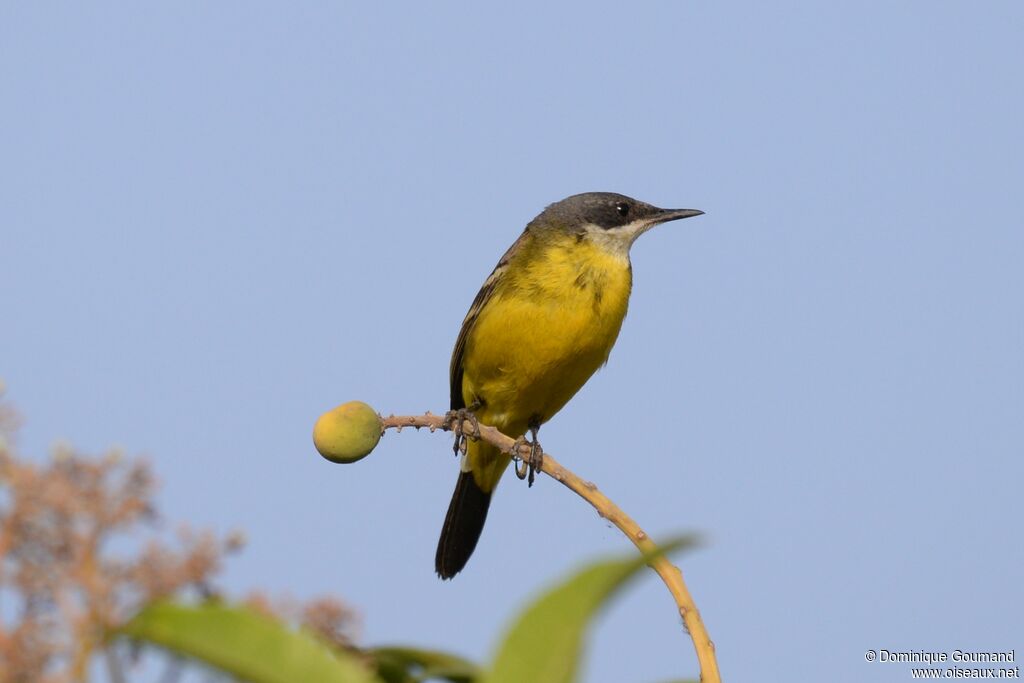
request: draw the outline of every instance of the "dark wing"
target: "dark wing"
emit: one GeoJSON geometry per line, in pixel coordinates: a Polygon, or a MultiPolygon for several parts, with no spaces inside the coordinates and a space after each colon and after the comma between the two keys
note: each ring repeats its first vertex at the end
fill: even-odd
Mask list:
{"type": "Polygon", "coordinates": [[[489,301],[505,273],[509,262],[525,241],[529,232],[529,227],[523,233],[504,254],[477,294],[464,320],[454,348],[450,366],[450,410],[457,410],[466,407],[462,391],[463,371],[463,358],[467,340],[481,311],[489,301]]]}

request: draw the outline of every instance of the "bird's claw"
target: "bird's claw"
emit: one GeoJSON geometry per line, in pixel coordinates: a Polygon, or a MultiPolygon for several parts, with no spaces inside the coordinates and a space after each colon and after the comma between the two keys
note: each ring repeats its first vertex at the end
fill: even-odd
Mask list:
{"type": "Polygon", "coordinates": [[[479,422],[474,412],[467,408],[461,408],[456,410],[451,410],[446,413],[444,419],[444,428],[454,433],[456,438],[453,446],[453,450],[456,455],[465,454],[467,447],[467,443],[470,438],[475,440],[479,438],[480,432],[480,427],[479,422]],[[463,427],[465,421],[469,420],[473,428],[471,433],[466,433],[463,427]]]}
{"type": "Polygon", "coordinates": [[[535,480],[535,473],[543,468],[543,451],[537,439],[535,430],[532,435],[532,441],[526,439],[525,435],[518,437],[515,442],[512,449],[516,476],[521,480],[526,479],[530,488],[535,480]],[[521,449],[526,446],[530,446],[530,453],[525,459],[521,455],[521,449]]]}

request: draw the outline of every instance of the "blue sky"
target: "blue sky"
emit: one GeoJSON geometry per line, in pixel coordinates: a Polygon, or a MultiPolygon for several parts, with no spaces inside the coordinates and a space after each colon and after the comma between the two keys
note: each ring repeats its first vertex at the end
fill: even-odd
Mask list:
{"type": "MultiPolygon", "coordinates": [[[[7,4],[0,10],[0,289],[3,293],[0,370],[9,398],[27,418],[20,446],[41,457],[58,438],[95,453],[114,445],[152,457],[162,481],[161,504],[168,519],[247,532],[251,544],[223,575],[227,588],[338,594],[364,611],[366,643],[412,642],[484,658],[520,601],[582,561],[629,546],[570,492],[546,479],[529,491],[510,478],[499,490],[481,544],[465,573],[445,584],[433,576],[433,551],[457,471],[445,435],[389,434],[372,457],[354,466],[333,466],[315,454],[309,434],[318,413],[348,399],[363,399],[385,413],[446,409],[448,360],[464,312],[501,253],[544,205],[575,192],[611,189],[660,205],[702,208],[707,216],[663,226],[635,244],[633,302],[610,362],[542,432],[544,447],[608,493],[654,535],[695,529],[708,539],[701,550],[680,560],[729,680],[907,680],[907,665],[863,662],[865,649],[1024,649],[1020,631],[1024,380],[1024,232],[1021,219],[1024,7],[1019,2],[793,3],[520,3],[502,6],[259,3],[7,4]]],[[[586,681],[647,683],[697,671],[664,589],[652,574],[617,601],[595,632],[586,681]]]]}

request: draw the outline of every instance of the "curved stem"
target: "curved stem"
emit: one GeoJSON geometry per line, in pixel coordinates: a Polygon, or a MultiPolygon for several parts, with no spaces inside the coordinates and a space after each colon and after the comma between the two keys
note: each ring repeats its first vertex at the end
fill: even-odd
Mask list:
{"type": "MultiPolygon", "coordinates": [[[[662,579],[675,601],[686,629],[692,638],[700,668],[702,683],[721,683],[714,647],[686,585],[680,569],[674,565],[663,555],[657,553],[648,564],[662,579]]],[[[600,515],[615,525],[643,553],[648,554],[657,551],[657,546],[632,518],[624,512],[591,482],[582,479],[545,452],[541,471],[563,484],[592,505],[600,515]]],[[[479,434],[474,433],[474,424],[466,419],[461,426],[464,433],[472,438],[479,438],[517,457],[529,457],[529,446],[524,446],[520,453],[514,453],[515,440],[492,427],[479,424],[479,434]]],[[[416,416],[390,416],[382,419],[383,430],[393,428],[399,431],[404,427],[450,430],[452,426],[445,417],[428,413],[416,416]]]]}

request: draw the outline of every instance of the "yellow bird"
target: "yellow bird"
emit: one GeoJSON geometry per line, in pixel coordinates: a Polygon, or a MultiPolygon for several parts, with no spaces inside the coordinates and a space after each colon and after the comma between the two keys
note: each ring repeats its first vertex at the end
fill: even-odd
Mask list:
{"type": "MultiPolygon", "coordinates": [[[[451,410],[469,411],[480,421],[514,437],[530,431],[535,445],[538,427],[555,415],[608,359],[626,313],[631,287],[630,247],[639,236],[657,224],[703,214],[697,209],[662,209],[617,193],[579,193],[549,206],[528,224],[522,234],[503,256],[478,293],[461,327],[450,364],[451,410]]],[[[475,548],[483,528],[492,495],[510,460],[510,456],[481,441],[468,441],[461,463],[460,473],[440,537],[435,560],[436,571],[442,579],[450,579],[462,570],[475,548]]]]}

